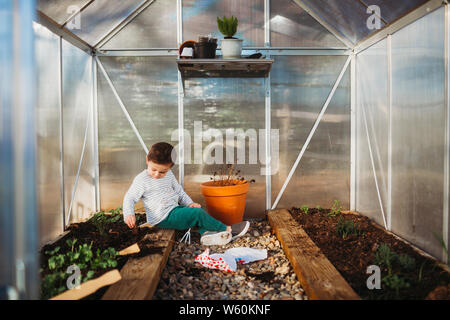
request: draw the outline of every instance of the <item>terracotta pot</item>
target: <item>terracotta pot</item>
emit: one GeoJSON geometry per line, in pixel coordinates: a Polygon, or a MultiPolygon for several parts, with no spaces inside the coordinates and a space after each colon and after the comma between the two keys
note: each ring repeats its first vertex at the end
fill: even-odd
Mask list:
{"type": "Polygon", "coordinates": [[[245,208],[246,195],[249,189],[249,182],[246,181],[243,183],[227,186],[219,186],[214,184],[214,181],[210,181],[201,184],[201,189],[206,201],[207,212],[216,219],[227,225],[231,225],[242,221],[245,208]]]}

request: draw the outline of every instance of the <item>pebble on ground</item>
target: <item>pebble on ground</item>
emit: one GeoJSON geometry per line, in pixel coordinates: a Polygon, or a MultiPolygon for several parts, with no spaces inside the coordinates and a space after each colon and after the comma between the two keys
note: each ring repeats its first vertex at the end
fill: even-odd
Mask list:
{"type": "Polygon", "coordinates": [[[210,254],[221,253],[230,248],[237,247],[247,247],[259,249],[267,249],[267,259],[246,264],[237,263],[237,272],[226,272],[215,269],[209,269],[194,261],[195,257],[203,252],[207,247],[200,244],[200,234],[196,231],[191,229],[191,245],[180,241],[185,231],[177,231],[173,249],[169,256],[166,266],[162,273],[160,281],[153,297],[156,300],[180,300],[184,299],[199,300],[306,300],[307,298],[278,240],[274,234],[267,220],[250,220],[250,228],[246,234],[224,246],[209,246],[210,254]]]}

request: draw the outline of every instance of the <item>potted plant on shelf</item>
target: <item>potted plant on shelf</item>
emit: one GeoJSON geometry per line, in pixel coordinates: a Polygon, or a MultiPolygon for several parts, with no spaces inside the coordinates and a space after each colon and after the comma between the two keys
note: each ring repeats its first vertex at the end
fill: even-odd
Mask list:
{"type": "Polygon", "coordinates": [[[228,18],[224,16],[222,20],[218,17],[217,18],[218,29],[225,37],[221,42],[221,47],[223,59],[237,59],[241,58],[242,44],[244,40],[233,37],[237,33],[238,20],[236,17],[232,16],[228,18]]]}
{"type": "Polygon", "coordinates": [[[241,170],[235,170],[234,165],[228,164],[220,169],[219,172],[214,172],[213,177],[211,177],[211,181],[205,182],[201,184],[201,190],[206,202],[207,212],[216,219],[227,225],[231,225],[242,221],[245,208],[246,195],[249,190],[249,186],[251,182],[255,182],[254,180],[248,181],[239,175],[241,170]]]}

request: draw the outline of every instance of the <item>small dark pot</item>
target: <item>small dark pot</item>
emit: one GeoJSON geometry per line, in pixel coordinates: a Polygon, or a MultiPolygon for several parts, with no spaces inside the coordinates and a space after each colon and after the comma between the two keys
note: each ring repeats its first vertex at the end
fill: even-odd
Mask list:
{"type": "Polygon", "coordinates": [[[216,55],[216,53],[217,43],[209,42],[202,42],[200,43],[196,43],[194,46],[194,54],[195,58],[202,59],[214,59],[216,55]]]}

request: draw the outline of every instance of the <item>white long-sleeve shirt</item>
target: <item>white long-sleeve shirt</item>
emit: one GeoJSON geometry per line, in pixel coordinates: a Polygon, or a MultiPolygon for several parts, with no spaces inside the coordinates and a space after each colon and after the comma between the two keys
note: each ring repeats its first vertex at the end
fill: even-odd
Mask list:
{"type": "Polygon", "coordinates": [[[144,170],[134,178],[132,184],[126,194],[123,201],[123,209],[124,221],[128,215],[134,215],[134,205],[142,199],[146,213],[147,221],[150,225],[155,225],[164,220],[172,209],[179,205],[187,206],[193,203],[192,199],[186,194],[181,186],[177,181],[171,170],[170,169],[164,177],[156,179],[147,174],[147,170],[144,170]]]}

